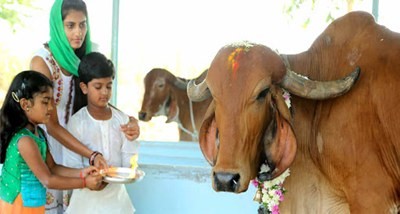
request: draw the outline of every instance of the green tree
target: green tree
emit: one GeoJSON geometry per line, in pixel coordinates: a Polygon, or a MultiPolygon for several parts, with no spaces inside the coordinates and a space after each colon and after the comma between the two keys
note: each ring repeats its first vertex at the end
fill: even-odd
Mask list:
{"type": "MultiPolygon", "coordinates": [[[[10,25],[8,27],[3,25],[0,32],[4,32],[4,30],[11,30],[11,32],[15,33],[18,26],[24,27],[24,19],[29,18],[30,11],[38,9],[33,6],[34,0],[0,0],[0,24],[5,23],[10,25]]],[[[11,55],[7,49],[0,43],[0,93],[0,105],[2,104],[7,89],[11,80],[15,74],[23,68],[23,65],[20,58],[16,56],[11,55]]]]}
{"type": "Polygon", "coordinates": [[[17,56],[9,54],[8,50],[4,48],[2,44],[0,42],[0,51],[1,49],[0,58],[0,106],[2,105],[4,97],[8,88],[12,78],[20,71],[24,69],[24,65],[25,64],[21,63],[21,59],[17,56]]]}
{"type": "Polygon", "coordinates": [[[33,0],[0,0],[0,19],[2,19],[9,23],[12,29],[15,30],[15,26],[18,25],[24,26],[23,25],[22,17],[27,17],[28,11],[34,8],[32,4],[33,0]]]}
{"type": "Polygon", "coordinates": [[[352,11],[354,6],[356,2],[361,2],[364,0],[333,0],[329,1],[321,0],[287,0],[283,7],[283,11],[290,19],[294,19],[296,16],[296,12],[302,11],[304,13],[305,10],[307,14],[309,14],[306,18],[303,23],[303,27],[306,28],[311,21],[312,20],[311,15],[315,11],[320,9],[316,6],[324,4],[322,5],[328,9],[325,18],[325,22],[329,23],[333,21],[336,17],[335,17],[334,13],[339,11],[344,9],[342,8],[346,8],[346,12],[352,11]]]}

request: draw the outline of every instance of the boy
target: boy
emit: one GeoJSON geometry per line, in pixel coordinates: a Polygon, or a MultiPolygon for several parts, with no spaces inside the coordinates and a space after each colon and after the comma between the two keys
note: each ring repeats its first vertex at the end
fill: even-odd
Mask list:
{"type": "MultiPolygon", "coordinates": [[[[82,58],[78,70],[81,90],[87,98],[87,105],[83,107],[72,116],[67,127],[70,132],[86,146],[94,151],[99,151],[106,160],[109,166],[122,167],[130,167],[130,158],[138,152],[138,143],[129,141],[120,130],[120,125],[126,123],[130,117],[108,104],[112,93],[112,87],[114,76],[114,68],[113,63],[100,53],[96,52],[92,52],[82,58]]],[[[118,184],[110,184],[104,183],[105,187],[100,191],[89,191],[74,190],[68,207],[65,213],[133,213],[135,211],[124,185],[118,184]]],[[[91,161],[63,147],[64,155],[64,163],[68,166],[79,168],[77,167],[89,166],[91,161]]]]}

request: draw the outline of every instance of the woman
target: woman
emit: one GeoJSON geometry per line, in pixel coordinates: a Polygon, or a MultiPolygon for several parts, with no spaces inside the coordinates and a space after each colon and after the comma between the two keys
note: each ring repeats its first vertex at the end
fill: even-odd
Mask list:
{"type": "MultiPolygon", "coordinates": [[[[41,72],[53,81],[54,89],[54,106],[57,110],[52,113],[49,121],[44,128],[49,135],[49,148],[57,164],[62,162],[62,145],[75,152],[92,160],[97,167],[107,167],[106,161],[99,152],[93,151],[84,146],[72,135],[65,128],[67,123],[73,113],[86,104],[79,89],[79,82],[77,70],[81,58],[87,53],[91,52],[90,30],[86,5],[82,0],[55,0],[51,10],[50,19],[50,41],[43,46],[35,55],[31,61],[31,69],[41,72]]],[[[130,122],[121,126],[121,130],[129,140],[136,139],[140,133],[138,124],[136,118],[130,117],[130,122]]],[[[47,197],[48,201],[46,209],[55,209],[62,213],[63,198],[60,192],[49,190],[47,197]]],[[[68,204],[68,200],[63,202],[68,204]]]]}

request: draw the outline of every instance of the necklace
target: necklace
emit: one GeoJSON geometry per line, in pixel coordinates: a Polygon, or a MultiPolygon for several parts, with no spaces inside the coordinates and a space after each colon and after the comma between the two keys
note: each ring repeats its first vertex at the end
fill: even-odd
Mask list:
{"type": "MultiPolygon", "coordinates": [[[[62,72],[61,68],[56,61],[53,56],[51,52],[48,48],[48,46],[45,46],[46,48],[49,52],[49,56],[46,56],[46,61],[48,61],[52,68],[52,80],[54,84],[55,93],[54,94],[54,101],[56,107],[60,104],[63,94],[64,90],[64,80],[62,76],[62,72]]],[[[66,106],[66,111],[65,118],[66,124],[68,121],[71,113],[70,109],[73,102],[72,98],[73,96],[73,91],[74,85],[73,78],[74,80],[73,76],[70,81],[70,84],[68,96],[68,100],[66,106]]]]}

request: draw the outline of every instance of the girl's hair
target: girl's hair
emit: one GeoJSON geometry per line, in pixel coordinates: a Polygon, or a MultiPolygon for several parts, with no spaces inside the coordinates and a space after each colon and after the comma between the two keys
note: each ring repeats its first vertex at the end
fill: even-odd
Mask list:
{"type": "MultiPolygon", "coordinates": [[[[104,55],[98,52],[91,52],[82,58],[78,68],[79,80],[84,83],[87,84],[94,79],[112,77],[114,80],[115,72],[114,65],[111,60],[107,59],[104,55]]],[[[74,111],[75,113],[82,107],[87,105],[87,99],[80,99],[80,102],[76,102],[79,100],[75,100],[74,111]]],[[[80,92],[80,96],[86,97],[82,92],[80,88],[78,90],[76,87],[76,94],[80,92]]],[[[79,86],[79,82],[75,85],[79,86]]]]}
{"type": "Polygon", "coordinates": [[[4,163],[5,159],[6,151],[11,139],[16,132],[23,128],[29,123],[28,119],[25,114],[18,101],[23,98],[28,99],[33,99],[36,94],[46,92],[48,89],[53,87],[52,81],[44,75],[35,71],[29,70],[27,71],[23,71],[16,75],[12,81],[8,91],[5,97],[4,102],[1,108],[0,113],[0,163],[4,163]]]}
{"type": "MultiPolygon", "coordinates": [[[[62,6],[62,19],[63,21],[70,11],[70,10],[74,10],[82,12],[87,18],[88,16],[88,14],[86,5],[84,1],[80,0],[64,0],[62,6]]],[[[75,53],[80,60],[85,54],[86,48],[86,36],[85,39],[81,47],[75,50],[75,53]]]]}

